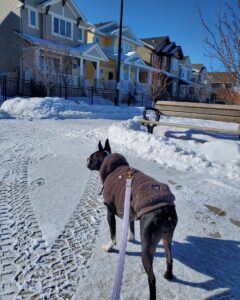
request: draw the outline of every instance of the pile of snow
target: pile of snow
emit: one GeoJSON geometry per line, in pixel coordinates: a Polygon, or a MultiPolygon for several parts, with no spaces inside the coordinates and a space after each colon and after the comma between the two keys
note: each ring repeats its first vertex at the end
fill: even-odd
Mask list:
{"type": "Polygon", "coordinates": [[[89,119],[97,119],[99,118],[106,119],[125,120],[141,114],[143,113],[141,108],[123,106],[116,107],[109,101],[102,101],[98,100],[98,103],[104,103],[102,104],[98,104],[90,105],[80,99],[80,101],[67,100],[62,98],[53,98],[49,97],[43,98],[21,98],[17,97],[6,101],[2,104],[0,111],[0,118],[6,118],[13,117],[19,119],[89,119]]]}
{"type": "Polygon", "coordinates": [[[159,135],[155,134],[146,134],[146,128],[142,127],[137,116],[131,120],[119,123],[115,123],[109,127],[109,131],[108,131],[110,140],[116,144],[129,148],[139,156],[145,159],[156,162],[161,165],[174,168],[180,171],[187,171],[194,168],[197,171],[202,171],[208,168],[217,176],[221,173],[221,176],[225,176],[233,178],[240,178],[240,143],[234,140],[230,141],[220,140],[207,141],[204,143],[200,143],[194,140],[184,140],[169,138],[163,134],[159,135]]]}

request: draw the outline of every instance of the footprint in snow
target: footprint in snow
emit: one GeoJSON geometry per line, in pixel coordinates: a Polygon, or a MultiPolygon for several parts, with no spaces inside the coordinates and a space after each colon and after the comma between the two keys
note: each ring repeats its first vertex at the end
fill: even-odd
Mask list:
{"type": "Polygon", "coordinates": [[[39,178],[31,182],[31,186],[32,188],[36,188],[41,186],[45,184],[45,179],[43,178],[39,178]]]}

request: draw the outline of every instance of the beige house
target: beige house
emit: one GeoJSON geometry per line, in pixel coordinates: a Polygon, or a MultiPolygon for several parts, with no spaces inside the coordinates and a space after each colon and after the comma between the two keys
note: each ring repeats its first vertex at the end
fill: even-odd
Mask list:
{"type": "MultiPolygon", "coordinates": [[[[181,63],[185,58],[181,47],[176,45],[173,41],[172,43],[167,35],[162,37],[153,37],[141,39],[143,46],[138,48],[138,52],[143,58],[145,62],[149,64],[160,72],[165,75],[168,80],[166,85],[166,89],[162,96],[165,99],[179,99],[179,94],[181,90],[183,85],[191,85],[191,81],[189,80],[189,76],[183,72],[181,67],[181,63]]],[[[161,81],[163,79],[166,83],[166,79],[162,77],[161,81]]],[[[159,85],[163,84],[160,81],[159,85]]]]}
{"type": "MultiPolygon", "coordinates": [[[[67,68],[68,83],[77,86],[81,85],[96,86],[100,77],[100,63],[109,61],[99,46],[95,43],[87,44],[87,32],[90,26],[86,19],[73,0],[48,0],[44,1],[40,0],[32,0],[12,1],[11,6],[7,4],[9,1],[1,0],[1,8],[4,7],[5,15],[5,19],[12,15],[12,9],[16,11],[17,26],[12,26],[10,30],[12,37],[14,33],[19,46],[14,68],[19,68],[20,78],[28,80],[33,79],[38,79],[36,74],[54,74],[56,83],[61,83],[63,72],[62,66],[71,60],[71,69],[67,68]]],[[[8,71],[12,67],[6,63],[5,70],[8,71]]],[[[7,54],[5,53],[3,61],[7,54]]]]}

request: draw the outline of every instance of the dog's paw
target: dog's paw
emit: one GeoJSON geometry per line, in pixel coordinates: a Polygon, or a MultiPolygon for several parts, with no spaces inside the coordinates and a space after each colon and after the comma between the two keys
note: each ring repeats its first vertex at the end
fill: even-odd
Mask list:
{"type": "Polygon", "coordinates": [[[168,280],[172,280],[173,279],[173,275],[172,272],[170,272],[166,271],[164,275],[164,278],[168,280]]]}
{"type": "Polygon", "coordinates": [[[106,252],[110,252],[112,248],[116,245],[116,241],[111,241],[110,243],[106,245],[102,245],[102,250],[106,252]]]}
{"type": "Polygon", "coordinates": [[[127,241],[128,240],[130,242],[132,242],[133,241],[135,236],[134,235],[133,233],[128,233],[127,241]]]}

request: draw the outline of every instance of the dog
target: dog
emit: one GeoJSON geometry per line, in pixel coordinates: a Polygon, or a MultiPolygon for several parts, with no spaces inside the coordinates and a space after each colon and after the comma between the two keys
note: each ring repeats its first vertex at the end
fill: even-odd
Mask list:
{"type": "MultiPolygon", "coordinates": [[[[145,270],[148,276],[149,289],[150,293],[150,300],[156,300],[156,282],[153,270],[153,260],[158,243],[162,239],[165,252],[167,269],[164,275],[164,279],[171,280],[173,277],[173,263],[171,251],[171,246],[173,235],[178,219],[174,203],[175,198],[166,184],[159,182],[136,169],[133,169],[133,176],[131,200],[130,217],[128,240],[130,241],[134,239],[134,222],[137,218],[140,222],[140,232],[142,251],[142,262],[145,270]]],[[[99,140],[98,151],[94,152],[87,160],[87,167],[91,170],[99,171],[103,186],[103,193],[104,203],[107,208],[107,218],[110,230],[111,242],[103,246],[103,250],[110,251],[116,244],[116,223],[115,216],[122,218],[124,209],[124,200],[126,180],[130,167],[125,157],[117,153],[112,154],[108,138],[106,139],[104,148],[99,140]]]]}

